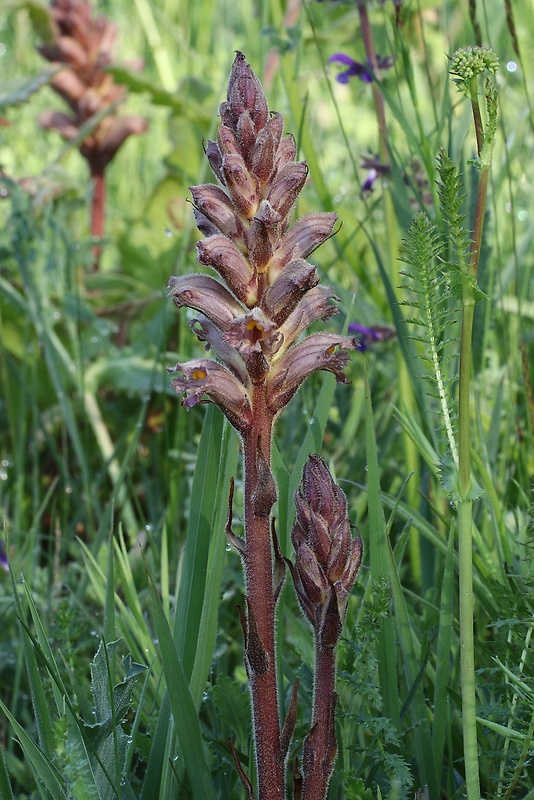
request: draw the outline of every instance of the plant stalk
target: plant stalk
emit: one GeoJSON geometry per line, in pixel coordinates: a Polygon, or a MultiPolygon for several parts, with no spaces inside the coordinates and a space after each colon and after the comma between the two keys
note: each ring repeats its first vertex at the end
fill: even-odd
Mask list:
{"type": "Polygon", "coordinates": [[[106,184],[104,167],[90,165],[93,191],[92,193],[90,227],[91,235],[93,242],[92,252],[93,260],[93,269],[99,270],[102,248],[100,243],[104,236],[105,218],[106,184]]]}
{"type": "MultiPolygon", "coordinates": [[[[476,694],[474,640],[474,611],[472,547],[472,511],[470,394],[471,382],[473,325],[476,300],[474,286],[478,269],[489,176],[489,165],[481,169],[478,186],[473,236],[466,276],[463,283],[461,339],[459,373],[459,403],[458,490],[459,496],[458,511],[459,564],[460,622],[460,644],[464,757],[467,800],[480,800],[480,788],[476,712],[476,694]]],[[[478,152],[480,156],[483,144],[480,108],[475,94],[472,101],[478,152]]]]}
{"type": "Polygon", "coordinates": [[[315,642],[315,675],[311,730],[304,743],[303,771],[304,775],[302,800],[324,800],[327,794],[328,786],[336,754],[335,723],[335,707],[336,703],[335,682],[335,648],[324,648],[316,635],[315,642]]]}
{"type": "Polygon", "coordinates": [[[285,760],[281,755],[275,644],[275,603],[273,589],[273,555],[272,551],[269,514],[262,508],[261,495],[270,476],[270,471],[265,475],[266,465],[270,465],[273,416],[267,409],[264,386],[255,386],[253,405],[255,412],[255,421],[243,439],[245,470],[244,502],[245,522],[245,549],[244,560],[248,610],[248,617],[246,641],[246,662],[250,685],[254,724],[254,738],[258,780],[258,800],[285,800],[285,760]]]}

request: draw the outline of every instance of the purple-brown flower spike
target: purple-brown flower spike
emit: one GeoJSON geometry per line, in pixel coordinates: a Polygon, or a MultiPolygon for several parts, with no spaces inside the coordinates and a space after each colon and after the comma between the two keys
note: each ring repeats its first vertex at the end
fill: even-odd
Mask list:
{"type": "MultiPolygon", "coordinates": [[[[191,187],[197,227],[206,238],[197,245],[199,263],[214,270],[216,275],[187,275],[170,279],[169,292],[178,307],[190,307],[198,313],[190,326],[218,361],[203,358],[179,364],[170,371],[178,373],[172,383],[187,408],[208,400],[218,405],[242,437],[244,466],[244,511],[245,535],[242,541],[235,537],[245,570],[247,613],[242,612],[246,665],[252,700],[258,800],[283,800],[286,796],[285,767],[296,715],[296,691],[285,723],[279,721],[276,645],[276,606],[283,577],[279,572],[283,563],[270,514],[278,494],[271,468],[272,429],[276,418],[310,373],[320,369],[332,372],[343,383],[349,350],[355,350],[358,339],[329,332],[300,337],[311,323],[328,319],[336,311],[332,289],[319,285],[318,269],[305,259],[332,234],[337,216],[332,213],[308,214],[290,227],[292,210],[309,173],[305,162],[295,162],[296,146],[292,136],[284,136],[282,116],[270,113],[259,82],[241,53],[237,53],[231,73],[226,101],[220,107],[221,122],[215,140],[207,143],[205,152],[218,183],[191,187]]],[[[329,683],[325,695],[328,741],[315,735],[305,747],[305,756],[321,765],[333,763],[333,718],[334,700],[332,664],[349,593],[362,554],[334,513],[333,524],[325,558],[318,558],[313,535],[298,542],[297,567],[292,569],[305,611],[315,623],[325,645],[328,665],[320,670],[322,686],[328,669],[329,683]]],[[[303,530],[305,496],[303,491],[299,516],[303,530]]],[[[245,776],[244,785],[250,797],[250,781],[245,776]]]]}
{"type": "MultiPolygon", "coordinates": [[[[268,398],[268,411],[274,418],[289,401],[309,374],[316,370],[332,371],[340,382],[346,381],[343,369],[348,359],[346,351],[356,348],[356,339],[327,334],[311,336],[296,344],[297,339],[307,326],[318,320],[328,319],[337,309],[327,302],[336,298],[330,290],[320,285],[317,268],[305,259],[332,234],[336,219],[335,213],[309,213],[290,227],[290,216],[308,173],[305,162],[295,162],[296,147],[292,136],[283,136],[283,118],[277,113],[270,114],[259,82],[242,54],[237,53],[231,72],[226,101],[220,107],[221,122],[215,140],[206,144],[206,155],[220,185],[208,184],[191,187],[197,225],[206,238],[197,244],[199,262],[215,271],[217,278],[204,275],[189,275],[170,279],[169,290],[177,306],[193,308],[210,321],[209,336],[198,336],[213,346],[214,354],[242,383],[254,414],[254,400],[250,391],[251,385],[265,387],[268,398]],[[235,368],[236,361],[244,365],[246,376],[235,368]]],[[[198,384],[189,388],[185,377],[173,383],[177,390],[186,393],[188,407],[203,400],[198,384]]],[[[217,398],[213,392],[207,396],[221,406],[228,417],[235,412],[234,399],[217,398]]],[[[183,375],[196,373],[181,365],[183,375]]]]}
{"type": "Polygon", "coordinates": [[[339,638],[346,611],[348,598],[361,564],[362,556],[362,539],[358,536],[353,539],[347,511],[347,500],[342,490],[333,480],[325,462],[320,456],[310,455],[304,467],[302,480],[295,495],[296,517],[291,533],[291,537],[296,553],[295,563],[292,572],[298,598],[306,615],[313,627],[323,649],[334,648],[339,638]]]}
{"type": "MultiPolygon", "coordinates": [[[[124,99],[127,90],[117,84],[106,70],[112,61],[112,49],[116,36],[116,26],[103,15],[93,16],[89,0],[51,0],[51,15],[54,38],[52,42],[41,46],[39,50],[46,60],[65,65],[51,80],[51,86],[65,101],[71,110],[69,115],[51,110],[44,112],[39,119],[43,127],[56,130],[68,141],[78,135],[81,127],[92,117],[124,99]]],[[[147,131],[147,123],[144,118],[136,116],[118,117],[112,114],[105,117],[80,144],[80,152],[88,161],[92,169],[103,169],[112,159],[120,147],[130,135],[147,131]]]]}

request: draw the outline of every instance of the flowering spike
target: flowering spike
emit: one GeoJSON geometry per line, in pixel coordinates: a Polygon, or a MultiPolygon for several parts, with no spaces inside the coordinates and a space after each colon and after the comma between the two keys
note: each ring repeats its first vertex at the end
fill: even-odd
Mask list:
{"type": "MultiPolygon", "coordinates": [[[[265,387],[266,411],[274,417],[293,396],[307,375],[318,369],[331,370],[339,381],[345,382],[344,368],[348,359],[347,351],[357,347],[357,339],[329,334],[316,334],[295,345],[298,336],[314,321],[328,319],[337,310],[329,301],[336,298],[329,288],[318,286],[317,268],[306,260],[307,256],[331,235],[337,218],[334,213],[310,213],[289,227],[290,213],[307,178],[308,170],[306,162],[295,162],[296,146],[291,136],[283,136],[283,119],[277,112],[270,116],[259,82],[241,53],[237,53],[232,69],[226,102],[220,106],[221,123],[215,140],[206,144],[206,155],[220,183],[191,186],[198,229],[207,237],[197,244],[199,262],[214,269],[222,282],[205,275],[172,277],[168,287],[176,305],[196,309],[203,316],[193,322],[195,332],[230,370],[248,392],[251,386],[265,387]]],[[[185,391],[187,408],[200,401],[198,383],[189,388],[183,377],[173,385],[185,391]]],[[[226,414],[236,406],[234,396],[221,405],[226,414]]],[[[207,396],[215,402],[218,395],[211,389],[207,396]]],[[[248,400],[252,414],[256,414],[254,400],[248,400]]]]}
{"type": "Polygon", "coordinates": [[[51,0],[51,15],[53,39],[39,48],[41,55],[49,61],[62,63],[64,67],[51,80],[51,88],[64,99],[69,107],[69,115],[51,111],[45,112],[38,118],[42,127],[58,131],[65,139],[70,140],[78,136],[87,122],[98,113],[106,115],[79,144],[80,152],[88,162],[92,170],[103,170],[130,135],[144,133],[148,127],[145,119],[138,116],[117,117],[112,110],[115,105],[125,99],[126,89],[117,84],[106,70],[112,62],[112,50],[116,37],[116,26],[103,15],[93,17],[88,0],[51,0]]]}
{"type": "MultiPolygon", "coordinates": [[[[197,226],[206,239],[196,244],[200,263],[215,270],[219,279],[204,275],[172,277],[168,286],[176,306],[194,308],[199,314],[189,325],[218,361],[203,358],[177,364],[171,371],[179,374],[171,381],[186,408],[209,401],[217,404],[241,436],[244,456],[244,539],[231,532],[231,510],[227,524],[227,536],[240,552],[246,574],[247,613],[240,609],[252,699],[259,800],[282,800],[285,796],[285,765],[296,714],[296,689],[285,725],[279,727],[275,637],[276,605],[288,565],[304,613],[319,633],[322,645],[332,653],[344,619],[348,596],[359,566],[357,546],[353,545],[341,491],[325,483],[327,498],[305,510],[306,491],[300,504],[299,529],[295,528],[296,564],[292,565],[281,555],[271,514],[278,495],[271,467],[271,443],[274,420],[309,375],[316,370],[332,371],[339,382],[348,382],[343,369],[358,340],[333,333],[316,333],[296,342],[307,327],[318,320],[328,320],[337,310],[331,301],[337,300],[331,288],[319,285],[318,269],[305,259],[332,234],[337,217],[332,213],[309,214],[291,226],[291,213],[309,174],[306,162],[295,162],[297,149],[293,137],[285,135],[282,116],[270,113],[259,82],[241,53],[237,53],[231,73],[226,101],[219,108],[221,122],[216,137],[206,145],[206,155],[219,183],[190,187],[197,226]],[[335,505],[338,513],[333,522],[329,509],[335,505]]],[[[326,694],[331,704],[336,694],[329,688],[326,694]]]]}
{"type": "Polygon", "coordinates": [[[295,495],[296,517],[291,533],[291,537],[296,553],[295,564],[292,573],[298,598],[314,628],[323,648],[334,648],[338,641],[346,611],[348,597],[361,564],[362,554],[362,542],[360,536],[352,539],[345,495],[333,480],[324,460],[316,455],[310,455],[304,467],[302,480],[295,495]]]}

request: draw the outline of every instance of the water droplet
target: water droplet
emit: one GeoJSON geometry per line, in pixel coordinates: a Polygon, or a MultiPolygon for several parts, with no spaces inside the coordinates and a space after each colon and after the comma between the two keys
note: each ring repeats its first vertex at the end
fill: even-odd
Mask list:
{"type": "Polygon", "coordinates": [[[512,61],[507,62],[506,67],[507,71],[511,73],[515,72],[517,69],[517,64],[516,62],[511,60],[512,61]]]}
{"type": "Polygon", "coordinates": [[[7,49],[5,45],[6,44],[0,43],[0,57],[4,57],[7,53],[7,49]]]}
{"type": "Polygon", "coordinates": [[[95,344],[99,341],[99,337],[95,335],[91,337],[91,343],[95,344]]]}
{"type": "Polygon", "coordinates": [[[145,529],[148,533],[149,532],[152,530],[152,526],[151,524],[147,524],[146,526],[145,524],[145,529]]]}
{"type": "Polygon", "coordinates": [[[65,488],[65,493],[67,494],[71,494],[72,492],[72,487],[69,485],[68,484],[65,488]]]}
{"type": "Polygon", "coordinates": [[[522,209],[524,210],[519,211],[517,215],[518,220],[520,221],[524,221],[528,218],[528,214],[527,210],[526,210],[522,209]]]}
{"type": "Polygon", "coordinates": [[[9,196],[8,195],[8,191],[5,187],[1,187],[3,188],[0,188],[0,196],[5,197],[9,196]]]}
{"type": "Polygon", "coordinates": [[[76,370],[76,366],[74,364],[70,364],[68,368],[71,373],[75,372],[76,370]]]}
{"type": "Polygon", "coordinates": [[[55,311],[53,314],[53,318],[56,320],[62,319],[61,318],[61,314],[59,311],[55,311]]]}
{"type": "Polygon", "coordinates": [[[64,395],[63,392],[59,391],[57,393],[57,397],[58,399],[62,399],[64,395]]]}
{"type": "Polygon", "coordinates": [[[165,236],[168,238],[170,238],[174,236],[174,233],[168,228],[166,228],[165,231],[165,236]]]}
{"type": "Polygon", "coordinates": [[[7,472],[5,471],[0,471],[0,480],[4,481],[7,480],[8,476],[7,472]]]}

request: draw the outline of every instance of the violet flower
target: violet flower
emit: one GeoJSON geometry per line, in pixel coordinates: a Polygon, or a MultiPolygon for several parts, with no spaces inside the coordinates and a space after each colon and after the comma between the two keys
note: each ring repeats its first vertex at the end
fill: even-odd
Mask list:
{"type": "MultiPolygon", "coordinates": [[[[329,58],[328,63],[338,62],[347,66],[347,69],[342,71],[336,76],[336,80],[340,83],[344,84],[348,83],[350,77],[356,76],[366,83],[371,83],[375,78],[372,66],[368,60],[364,63],[356,61],[344,53],[340,52],[334,54],[329,58]]],[[[389,69],[393,66],[394,60],[391,56],[382,57],[377,55],[377,66],[379,70],[389,69]]]]}
{"type": "Polygon", "coordinates": [[[395,331],[391,328],[380,326],[367,326],[357,323],[350,323],[348,327],[348,331],[357,335],[357,349],[361,352],[365,352],[368,348],[369,344],[373,342],[381,342],[393,339],[396,335],[395,331]]]}
{"type": "Polygon", "coordinates": [[[0,567],[4,572],[9,572],[9,567],[7,555],[5,551],[5,546],[0,540],[0,567]]]}
{"type": "Polygon", "coordinates": [[[362,158],[362,168],[367,170],[368,174],[361,187],[363,193],[371,192],[377,179],[387,175],[390,173],[390,166],[381,162],[377,156],[366,156],[362,158]]]}

